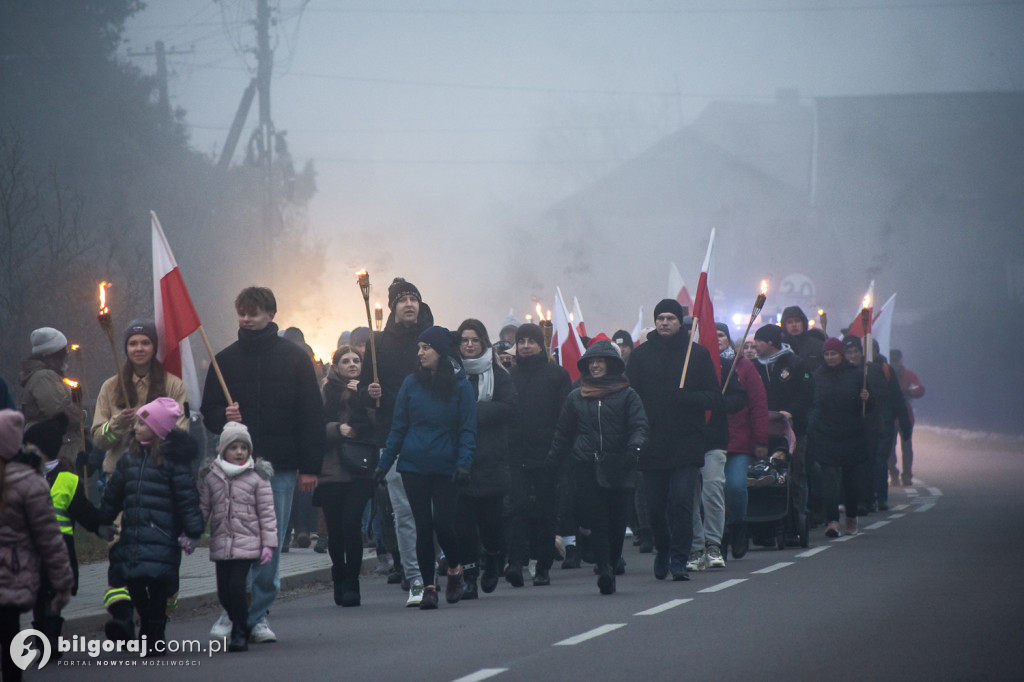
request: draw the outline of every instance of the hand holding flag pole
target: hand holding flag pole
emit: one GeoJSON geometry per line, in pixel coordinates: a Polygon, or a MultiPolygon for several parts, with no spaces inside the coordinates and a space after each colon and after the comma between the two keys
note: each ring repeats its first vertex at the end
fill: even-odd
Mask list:
{"type": "MultiPolygon", "coordinates": [[[[762,280],[760,292],[756,298],[748,324],[741,340],[740,347],[742,349],[744,345],[750,329],[752,325],[761,312],[766,300],[767,286],[767,280],[762,280]]],[[[734,371],[739,358],[737,357],[733,362],[726,378],[723,383],[722,392],[723,395],[734,371]]]]}
{"type": "MultiPolygon", "coordinates": [[[[367,319],[367,326],[372,329],[373,327],[373,321],[371,315],[369,300],[370,284],[368,272],[364,269],[356,273],[357,280],[365,304],[367,319]]],[[[371,359],[373,378],[373,383],[379,383],[378,379],[377,362],[375,348],[375,336],[371,331],[370,338],[370,343],[371,359]]],[[[380,399],[376,398],[376,407],[380,408],[380,399]]]]}

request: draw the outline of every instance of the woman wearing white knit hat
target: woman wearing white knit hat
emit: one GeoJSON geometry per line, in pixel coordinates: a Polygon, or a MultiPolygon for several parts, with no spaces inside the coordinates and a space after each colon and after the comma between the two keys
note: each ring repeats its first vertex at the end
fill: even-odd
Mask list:
{"type": "Polygon", "coordinates": [[[78,452],[83,446],[80,435],[81,415],[73,400],[71,389],[64,381],[68,358],[67,339],[63,333],[53,327],[43,327],[33,331],[30,336],[31,356],[23,361],[19,378],[21,389],[21,409],[25,416],[26,428],[55,417],[62,412],[68,417],[68,425],[58,458],[73,467],[78,452]]]}

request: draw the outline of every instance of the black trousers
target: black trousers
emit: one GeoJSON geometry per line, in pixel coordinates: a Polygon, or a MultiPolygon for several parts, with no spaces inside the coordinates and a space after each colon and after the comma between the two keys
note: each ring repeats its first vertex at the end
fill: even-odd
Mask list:
{"type": "Polygon", "coordinates": [[[363,512],[373,493],[374,486],[372,479],[356,479],[349,482],[339,483],[326,483],[318,487],[317,498],[323,511],[328,531],[328,551],[332,561],[332,579],[337,583],[342,583],[354,590],[358,590],[359,574],[362,563],[363,549],[361,525],[363,512]]]}
{"type": "Polygon", "coordinates": [[[127,579],[127,588],[133,604],[143,623],[163,623],[166,619],[167,599],[177,591],[177,578],[173,579],[127,579]]]}
{"type": "Polygon", "coordinates": [[[417,559],[425,585],[434,585],[435,563],[434,538],[436,533],[437,540],[448,561],[450,568],[461,565],[455,522],[458,491],[450,476],[401,472],[402,479],[416,526],[416,543],[417,559]]]}
{"type": "Polygon", "coordinates": [[[650,471],[643,472],[643,482],[655,548],[658,554],[669,554],[669,560],[685,563],[688,559],[693,537],[692,517],[694,512],[693,505],[694,491],[700,479],[700,468],[696,465],[685,465],[670,470],[650,471]]]}
{"type": "Polygon", "coordinates": [[[514,465],[511,470],[509,535],[508,539],[509,559],[525,564],[532,557],[536,559],[538,567],[547,570],[551,568],[554,558],[558,503],[557,490],[557,472],[547,468],[526,468],[514,465]]]}
{"type": "Polygon", "coordinates": [[[577,505],[578,523],[590,530],[590,541],[596,563],[600,570],[615,566],[622,554],[629,507],[633,497],[633,488],[608,489],[598,486],[593,465],[573,465],[570,474],[574,482],[577,505]]]}
{"type": "Polygon", "coordinates": [[[844,505],[846,517],[856,518],[858,511],[858,506],[865,498],[865,479],[863,472],[870,469],[868,462],[859,462],[851,464],[834,465],[821,464],[823,488],[822,492],[825,510],[826,522],[839,521],[838,506],[841,500],[844,505]]]}
{"type": "MultiPolygon", "coordinates": [[[[476,564],[482,547],[488,554],[502,554],[505,550],[504,531],[502,515],[504,495],[500,494],[480,497],[474,497],[459,492],[456,511],[456,529],[459,541],[459,556],[464,564],[476,564]]],[[[476,575],[479,571],[474,571],[471,577],[476,575]]]]}
{"type": "Polygon", "coordinates": [[[15,608],[0,607],[0,673],[4,682],[13,681],[19,681],[23,679],[23,672],[13,661],[11,657],[11,643],[20,630],[20,612],[15,608]]]}
{"type": "Polygon", "coordinates": [[[247,578],[253,563],[252,559],[216,560],[215,565],[218,601],[228,614],[234,627],[245,628],[248,614],[247,594],[247,578]]]}

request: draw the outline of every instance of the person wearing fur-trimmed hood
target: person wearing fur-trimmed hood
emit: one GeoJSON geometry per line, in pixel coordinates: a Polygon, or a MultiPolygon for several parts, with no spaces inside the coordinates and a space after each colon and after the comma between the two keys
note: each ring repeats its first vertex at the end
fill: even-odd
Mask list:
{"type": "Polygon", "coordinates": [[[229,651],[244,651],[248,649],[246,581],[254,560],[262,565],[268,563],[277,544],[278,535],[272,488],[273,467],[268,461],[254,457],[251,438],[246,425],[236,422],[227,422],[222,432],[217,449],[218,456],[200,471],[199,502],[203,517],[210,525],[210,560],[216,562],[217,598],[230,617],[232,625],[229,651]]]}

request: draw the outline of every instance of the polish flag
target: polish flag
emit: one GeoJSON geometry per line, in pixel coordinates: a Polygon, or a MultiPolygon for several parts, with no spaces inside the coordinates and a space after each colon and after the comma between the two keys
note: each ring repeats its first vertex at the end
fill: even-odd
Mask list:
{"type": "Polygon", "coordinates": [[[883,306],[872,322],[872,339],[877,340],[879,347],[879,352],[888,359],[891,347],[891,333],[896,294],[894,293],[883,306]]]}
{"type": "Polygon", "coordinates": [[[671,261],[668,279],[668,285],[667,298],[674,299],[689,311],[693,308],[693,301],[688,291],[675,263],[671,261]]]}
{"type": "Polygon", "coordinates": [[[588,335],[585,329],[584,319],[580,309],[577,297],[574,296],[573,303],[572,320],[574,321],[576,330],[580,337],[584,337],[588,335]]]}
{"type": "Polygon", "coordinates": [[[556,287],[556,293],[553,314],[551,347],[558,350],[558,362],[569,374],[570,378],[574,381],[579,378],[580,374],[577,363],[584,353],[584,349],[581,341],[569,318],[569,313],[561,293],[560,288],[556,287]]]}
{"type": "Polygon", "coordinates": [[[644,326],[644,312],[642,304],[638,310],[638,320],[631,333],[633,341],[635,347],[647,339],[641,337],[644,326]]]}
{"type": "Polygon", "coordinates": [[[712,228],[706,253],[701,272],[691,313],[693,319],[693,323],[690,340],[706,348],[709,352],[715,368],[715,373],[721,385],[721,362],[716,329],[713,306],[709,292],[708,279],[708,271],[713,250],[716,229],[712,228]]]}
{"type": "Polygon", "coordinates": [[[157,359],[161,361],[167,371],[181,378],[186,388],[189,404],[197,409],[201,402],[199,384],[188,336],[200,327],[200,321],[155,212],[151,211],[154,290],[154,307],[158,341],[157,359]]]}

